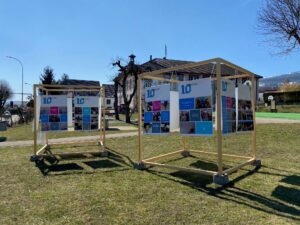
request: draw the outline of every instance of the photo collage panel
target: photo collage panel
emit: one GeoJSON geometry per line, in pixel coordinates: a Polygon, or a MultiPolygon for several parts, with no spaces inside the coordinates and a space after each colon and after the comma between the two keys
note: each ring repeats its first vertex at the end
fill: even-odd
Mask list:
{"type": "Polygon", "coordinates": [[[164,101],[155,101],[147,102],[145,103],[144,118],[144,133],[147,134],[158,134],[169,133],[170,131],[170,101],[166,100],[162,100],[164,101]]]}
{"type": "Polygon", "coordinates": [[[99,119],[98,120],[99,111],[98,107],[75,107],[75,130],[96,130],[98,129],[98,125],[99,119]]]}
{"type": "Polygon", "coordinates": [[[180,115],[180,133],[184,135],[197,135],[201,136],[201,135],[205,136],[214,134],[213,133],[212,110],[212,100],[211,96],[207,96],[203,97],[189,98],[184,98],[179,100],[180,115]]]}
{"type": "Polygon", "coordinates": [[[240,132],[247,131],[251,131],[254,129],[253,122],[253,113],[251,109],[251,101],[247,100],[239,100],[238,103],[238,127],[237,131],[240,132]]]}
{"type": "Polygon", "coordinates": [[[68,129],[67,122],[67,107],[62,107],[52,106],[50,107],[42,107],[41,106],[40,111],[41,131],[55,131],[66,130],[68,129]]]}
{"type": "Polygon", "coordinates": [[[231,133],[235,133],[236,131],[236,99],[232,97],[230,97],[222,96],[222,130],[223,134],[231,133]]]}

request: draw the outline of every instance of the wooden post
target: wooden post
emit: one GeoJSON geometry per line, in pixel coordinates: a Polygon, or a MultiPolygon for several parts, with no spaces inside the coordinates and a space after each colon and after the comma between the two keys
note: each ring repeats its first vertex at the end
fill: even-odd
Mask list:
{"type": "Polygon", "coordinates": [[[103,133],[102,129],[103,129],[102,112],[102,90],[101,87],[99,91],[100,103],[100,110],[99,114],[100,116],[98,117],[100,124],[99,131],[99,135],[100,143],[103,144],[103,133]]]}
{"type": "Polygon", "coordinates": [[[102,87],[102,97],[103,103],[101,107],[101,111],[103,112],[101,112],[103,119],[103,144],[105,148],[106,129],[106,124],[105,115],[106,117],[105,110],[106,106],[105,97],[105,89],[106,88],[102,87]]]}
{"type": "Polygon", "coordinates": [[[255,78],[253,74],[252,73],[251,80],[251,101],[253,117],[253,125],[252,142],[252,156],[255,160],[257,159],[256,148],[256,122],[255,105],[256,100],[255,95],[255,78]]]}
{"type": "Polygon", "coordinates": [[[139,164],[142,160],[143,156],[142,157],[143,148],[142,131],[142,78],[138,77],[138,134],[139,138],[138,145],[139,145],[138,158],[139,164]]]}
{"type": "MultiPolygon", "coordinates": [[[[49,132],[45,132],[45,139],[47,147],[49,142],[48,141],[48,137],[47,133],[49,132]]],[[[48,89],[46,92],[46,96],[48,96],[48,89]]]]}
{"type": "Polygon", "coordinates": [[[36,96],[37,98],[36,91],[36,86],[34,83],[33,87],[33,91],[34,105],[34,121],[33,119],[34,125],[34,155],[36,155],[37,151],[37,123],[36,125],[37,121],[37,117],[36,119],[37,115],[36,110],[37,110],[36,101],[36,96]]]}
{"type": "Polygon", "coordinates": [[[216,91],[217,97],[216,101],[217,105],[217,146],[218,160],[217,165],[218,163],[218,175],[222,175],[223,171],[222,154],[222,129],[221,131],[222,122],[221,115],[222,111],[221,100],[222,102],[221,95],[221,90],[222,86],[221,82],[221,66],[220,62],[217,62],[216,68],[217,82],[217,93],[216,91]]]}

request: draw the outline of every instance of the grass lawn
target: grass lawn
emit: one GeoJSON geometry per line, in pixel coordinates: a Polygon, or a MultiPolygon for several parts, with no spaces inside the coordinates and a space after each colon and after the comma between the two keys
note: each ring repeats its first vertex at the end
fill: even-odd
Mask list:
{"type": "MultiPolygon", "coordinates": [[[[33,140],[32,124],[28,124],[28,125],[19,126],[17,127],[9,128],[4,132],[0,132],[0,137],[4,137],[8,138],[5,140],[9,141],[26,140],[33,140]]],[[[70,137],[85,136],[98,135],[100,131],[94,131],[88,132],[82,131],[84,132],[72,131],[68,131],[64,132],[49,132],[48,135],[49,138],[59,138],[70,137]]],[[[132,126],[131,124],[127,124],[121,121],[110,121],[110,127],[123,126],[132,126]]],[[[117,130],[108,130],[106,134],[113,133],[129,132],[133,130],[128,131],[124,130],[121,131],[117,130]]]]}
{"type": "Polygon", "coordinates": [[[263,112],[256,112],[256,117],[259,118],[274,118],[289,119],[300,120],[300,113],[279,113],[263,112]]]}
{"type": "MultiPolygon", "coordinates": [[[[279,113],[300,113],[300,105],[292,104],[294,105],[276,105],[276,108],[279,113]]],[[[258,106],[258,111],[261,112],[270,112],[270,102],[268,107],[262,106],[263,105],[258,106]]]]}
{"type": "MultiPolygon", "coordinates": [[[[254,173],[250,170],[254,168],[249,166],[231,176],[232,184],[224,188],[217,188],[212,182],[211,177],[155,168],[144,171],[132,170],[132,161],[136,160],[137,139],[133,137],[120,139],[107,139],[107,145],[115,153],[107,158],[82,158],[62,160],[49,166],[44,165],[39,168],[29,161],[32,148],[13,148],[1,149],[0,172],[0,224],[125,224],[205,224],[209,225],[218,224],[226,225],[241,224],[247,225],[252,224],[300,224],[300,141],[299,137],[300,129],[300,124],[274,124],[270,125],[258,125],[257,140],[259,155],[264,165],[254,173]]],[[[145,157],[177,149],[181,146],[176,135],[165,136],[145,136],[145,157]]],[[[226,136],[223,140],[224,152],[229,153],[242,154],[248,152],[251,138],[248,134],[226,136]]],[[[213,157],[194,157],[184,158],[177,156],[170,158],[170,164],[209,169],[216,169],[213,157]]],[[[190,148],[204,149],[213,151],[215,146],[214,138],[200,138],[188,137],[190,148]]],[[[57,146],[53,151],[68,151],[94,149],[93,145],[71,146],[67,147],[57,146]]],[[[225,167],[235,164],[235,161],[225,161],[225,167]]]]}

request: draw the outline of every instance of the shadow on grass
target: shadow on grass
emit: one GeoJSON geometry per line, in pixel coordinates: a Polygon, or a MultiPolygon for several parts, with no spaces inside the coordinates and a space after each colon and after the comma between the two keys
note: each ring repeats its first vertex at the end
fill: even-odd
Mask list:
{"type": "MultiPolygon", "coordinates": [[[[98,169],[113,169],[110,171],[122,171],[127,170],[132,167],[132,161],[127,162],[129,158],[126,158],[121,154],[109,148],[109,153],[107,157],[102,156],[100,152],[98,153],[81,153],[69,155],[58,155],[54,154],[48,149],[48,155],[44,157],[37,161],[36,160],[36,165],[39,169],[43,175],[69,175],[79,173],[85,173],[89,174],[92,173],[98,169]],[[75,162],[70,163],[69,160],[75,160],[75,162]],[[87,159],[91,159],[88,162],[87,159]],[[66,160],[68,162],[62,162],[66,160]]],[[[104,171],[108,173],[108,170],[104,171]]]]}
{"type": "Polygon", "coordinates": [[[100,160],[84,162],[84,164],[88,165],[90,167],[95,170],[97,169],[101,169],[114,168],[120,167],[122,166],[108,159],[103,159],[101,160],[100,160]]]}
{"type": "MultiPolygon", "coordinates": [[[[294,189],[296,188],[287,187],[279,185],[275,189],[272,193],[272,196],[276,197],[276,198],[293,205],[300,207],[300,190],[294,189]]],[[[300,216],[300,211],[299,214],[300,216]]]]}
{"type": "MultiPolygon", "coordinates": [[[[149,173],[162,177],[169,180],[189,187],[205,193],[213,197],[223,200],[228,201],[270,214],[295,220],[300,220],[300,210],[290,205],[281,202],[275,199],[266,197],[262,195],[243,189],[235,186],[238,182],[256,173],[260,169],[258,168],[253,169],[240,176],[230,181],[227,185],[219,186],[215,188],[208,186],[208,185],[212,184],[212,176],[201,175],[185,172],[176,172],[168,174],[152,170],[148,170],[149,173]]],[[[272,196],[277,198],[290,204],[294,204],[299,206],[300,199],[300,191],[295,189],[290,189],[288,190],[279,186],[273,193],[272,196]]]]}

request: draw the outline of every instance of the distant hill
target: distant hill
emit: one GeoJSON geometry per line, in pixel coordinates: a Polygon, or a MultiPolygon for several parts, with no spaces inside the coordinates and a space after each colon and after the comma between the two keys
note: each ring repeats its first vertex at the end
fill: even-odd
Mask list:
{"type": "Polygon", "coordinates": [[[272,90],[276,90],[280,85],[286,82],[300,83],[300,71],[298,72],[294,72],[289,74],[285,74],[271,77],[260,79],[259,83],[259,87],[260,91],[272,90]]]}

